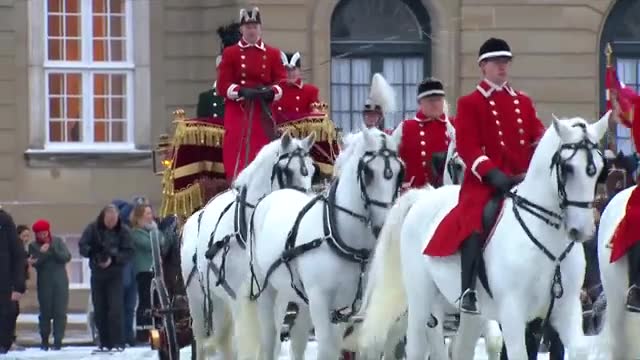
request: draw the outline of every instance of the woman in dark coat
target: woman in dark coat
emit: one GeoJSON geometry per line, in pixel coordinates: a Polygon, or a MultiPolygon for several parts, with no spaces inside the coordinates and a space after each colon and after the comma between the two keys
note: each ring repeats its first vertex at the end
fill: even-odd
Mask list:
{"type": "Polygon", "coordinates": [[[37,274],[37,292],[40,311],[39,320],[39,326],[41,338],[41,349],[49,350],[49,339],[51,332],[51,325],[53,321],[53,350],[61,350],[66,327],[69,293],[69,281],[65,265],[71,260],[71,255],[66,245],[62,239],[51,235],[49,222],[42,219],[35,222],[32,227],[36,240],[29,245],[29,263],[35,267],[37,274]]]}
{"type": "Polygon", "coordinates": [[[0,208],[0,355],[6,354],[9,350],[13,341],[13,331],[12,326],[15,316],[15,310],[11,303],[20,299],[26,288],[24,275],[25,251],[17,236],[16,226],[10,214],[0,208]]]}

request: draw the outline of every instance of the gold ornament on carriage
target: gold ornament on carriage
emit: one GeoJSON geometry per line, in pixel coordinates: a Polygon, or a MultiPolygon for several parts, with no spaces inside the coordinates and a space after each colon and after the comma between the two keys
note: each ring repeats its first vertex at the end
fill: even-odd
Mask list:
{"type": "Polygon", "coordinates": [[[312,113],[317,113],[328,114],[328,104],[324,102],[315,102],[311,104],[311,107],[312,113]]]}

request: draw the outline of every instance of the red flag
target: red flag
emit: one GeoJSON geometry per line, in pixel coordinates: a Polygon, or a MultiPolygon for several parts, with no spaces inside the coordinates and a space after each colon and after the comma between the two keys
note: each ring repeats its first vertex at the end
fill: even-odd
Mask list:
{"type": "Polygon", "coordinates": [[[607,110],[612,110],[612,94],[613,92],[617,93],[617,100],[621,110],[620,119],[626,127],[630,127],[635,115],[634,112],[634,105],[638,96],[638,95],[632,88],[624,86],[618,79],[616,71],[613,66],[608,66],[606,70],[605,82],[607,106],[607,110]]]}

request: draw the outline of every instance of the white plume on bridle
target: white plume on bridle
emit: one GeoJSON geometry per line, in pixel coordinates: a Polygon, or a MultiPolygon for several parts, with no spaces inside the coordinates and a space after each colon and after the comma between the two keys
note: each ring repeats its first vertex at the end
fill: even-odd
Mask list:
{"type": "Polygon", "coordinates": [[[379,105],[382,109],[383,113],[391,113],[396,111],[396,98],[394,90],[380,73],[374,74],[371,82],[371,86],[370,90],[369,99],[373,105],[379,105]]]}

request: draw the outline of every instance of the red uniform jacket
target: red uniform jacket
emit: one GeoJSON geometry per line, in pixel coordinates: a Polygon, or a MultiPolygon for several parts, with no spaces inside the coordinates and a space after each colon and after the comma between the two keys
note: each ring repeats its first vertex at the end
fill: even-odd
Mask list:
{"type": "Polygon", "coordinates": [[[227,180],[231,182],[257,154],[263,146],[270,141],[262,127],[261,118],[264,114],[258,101],[254,101],[252,110],[243,98],[239,98],[238,92],[241,87],[254,88],[264,86],[272,86],[275,92],[274,101],[278,101],[283,93],[281,87],[277,85],[281,79],[286,78],[286,72],[280,56],[280,50],[265,44],[260,40],[254,45],[247,44],[244,39],[235,44],[224,49],[221,62],[218,68],[217,93],[225,97],[225,109],[224,118],[225,134],[223,144],[223,162],[227,180]],[[251,126],[250,139],[246,135],[250,122],[251,126]],[[248,159],[244,157],[248,148],[248,159]]]}
{"type": "Polygon", "coordinates": [[[449,138],[447,133],[446,118],[444,114],[438,119],[427,118],[419,111],[414,118],[403,121],[396,130],[401,132],[401,138],[399,146],[399,154],[405,165],[406,169],[404,182],[413,188],[422,187],[428,184],[433,184],[438,186],[442,184],[442,174],[436,174],[435,179],[432,169],[432,154],[439,152],[447,152],[449,143],[449,138]]]}
{"type": "MultiPolygon", "coordinates": [[[[632,247],[640,240],[640,192],[637,185],[633,190],[627,202],[624,216],[618,225],[611,240],[613,246],[610,259],[612,263],[623,257],[628,251],[632,247]]],[[[636,96],[633,101],[634,111],[634,118],[631,123],[624,122],[624,125],[631,128],[632,137],[635,146],[636,152],[640,152],[640,96],[636,96]]]]}
{"type": "Polygon", "coordinates": [[[456,127],[456,143],[458,154],[467,165],[457,206],[442,220],[424,252],[431,256],[449,256],[456,252],[465,239],[475,231],[482,232],[482,211],[494,192],[493,188],[481,179],[491,170],[497,168],[509,175],[518,175],[526,172],[537,143],[546,130],[538,118],[531,99],[523,93],[515,91],[508,85],[498,87],[485,80],[479,83],[474,92],[459,99],[457,108],[456,127]]]}
{"type": "Polygon", "coordinates": [[[311,112],[311,104],[315,103],[319,101],[319,91],[317,87],[313,85],[305,83],[300,79],[294,83],[290,83],[284,79],[279,84],[283,91],[282,98],[278,102],[273,104],[273,112],[276,123],[279,124],[289,121],[298,119],[311,112]]]}

